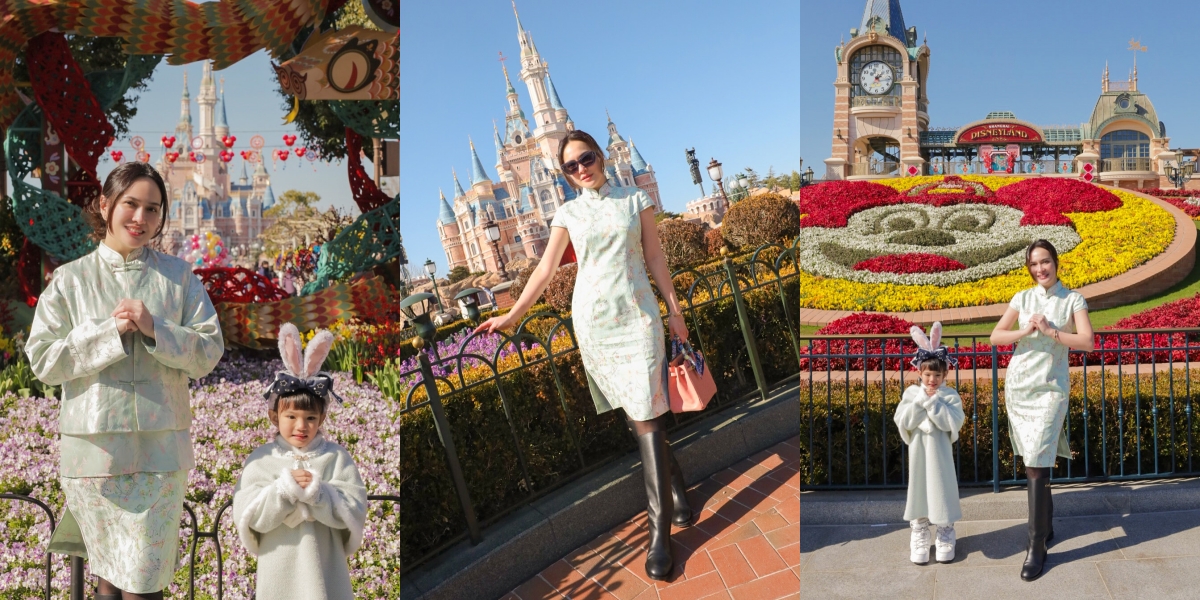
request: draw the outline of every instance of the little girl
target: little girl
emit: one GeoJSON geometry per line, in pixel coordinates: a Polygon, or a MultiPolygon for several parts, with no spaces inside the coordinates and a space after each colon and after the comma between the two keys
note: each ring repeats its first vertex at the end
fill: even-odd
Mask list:
{"type": "Polygon", "coordinates": [[[332,390],[333,380],[326,372],[318,372],[334,340],[329,331],[319,331],[310,342],[302,360],[298,328],[288,322],[280,329],[279,346],[286,370],[278,374],[265,395],[269,404],[268,416],[277,429],[275,440],[255,450],[246,461],[234,494],[233,511],[239,537],[247,551],[258,557],[256,599],[348,599],[353,597],[347,558],[361,546],[367,501],[366,489],[350,454],[338,444],[324,438],[320,431],[329,397],[342,401],[332,390]]]}
{"type": "Polygon", "coordinates": [[[911,364],[920,372],[921,383],[912,385],[906,389],[896,411],[895,418],[902,439],[909,447],[909,481],[904,519],[909,521],[912,529],[910,561],[925,565],[929,559],[930,540],[928,527],[931,522],[937,526],[936,561],[945,563],[953,561],[956,539],[953,524],[962,517],[951,448],[965,419],[961,399],[955,390],[943,384],[950,365],[957,366],[957,361],[948,355],[945,347],[938,345],[941,337],[941,323],[933,323],[929,340],[917,325],[912,327],[911,334],[919,349],[911,364]]]}

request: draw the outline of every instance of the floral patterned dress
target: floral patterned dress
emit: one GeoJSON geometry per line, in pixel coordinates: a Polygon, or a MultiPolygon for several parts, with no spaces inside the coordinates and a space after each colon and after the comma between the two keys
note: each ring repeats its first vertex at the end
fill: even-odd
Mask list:
{"type": "Polygon", "coordinates": [[[648,278],[641,242],[640,212],[655,205],[650,197],[640,189],[614,186],[607,182],[598,190],[584,189],[578,197],[558,208],[551,226],[567,229],[578,260],[578,270],[572,303],[572,318],[584,366],[598,414],[621,407],[630,419],[638,421],[650,420],[667,412],[665,339],[659,305],[648,278]]]}
{"type": "MultiPolygon", "coordinates": [[[[1009,421],[1009,433],[1015,454],[1020,455],[1026,467],[1053,467],[1056,455],[1071,458],[1066,436],[1061,435],[1068,407],[1070,386],[1069,378],[1068,347],[1036,331],[1017,342],[1005,379],[1005,400],[1009,421]]],[[[1018,292],[1010,303],[1010,307],[1019,312],[1019,326],[1024,329],[1033,314],[1043,314],[1052,326],[1066,333],[1075,333],[1074,313],[1088,309],[1083,295],[1063,287],[1062,282],[1057,282],[1049,290],[1040,285],[1018,292]]]]}

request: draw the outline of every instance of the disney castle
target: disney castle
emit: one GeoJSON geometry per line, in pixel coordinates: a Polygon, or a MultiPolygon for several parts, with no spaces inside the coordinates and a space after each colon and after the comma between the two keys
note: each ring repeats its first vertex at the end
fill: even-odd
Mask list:
{"type": "MultiPolygon", "coordinates": [[[[437,226],[450,269],[463,265],[473,272],[498,272],[500,262],[506,265],[517,259],[540,257],[548,241],[550,224],[557,208],[576,197],[558,163],[558,151],[563,139],[575,127],[550,78],[547,64],[541,57],[529,32],[523,28],[514,4],[520,54],[519,79],[525,83],[533,108],[532,124],[522,107],[506,67],[502,67],[506,85],[507,110],[502,134],[494,122],[497,182],[492,180],[485,169],[473,142],[469,140],[472,164],[469,188],[463,189],[455,171],[452,203],[440,192],[440,209],[437,226]],[[496,245],[500,253],[499,262],[487,232],[489,220],[499,226],[500,238],[496,245]]],[[[641,156],[632,140],[623,138],[609,116],[607,125],[606,164],[609,179],[615,184],[638,187],[647,192],[661,212],[662,207],[654,170],[641,156]]],[[[604,136],[595,134],[598,142],[604,143],[604,136]]]]}
{"type": "Polygon", "coordinates": [[[268,175],[261,160],[255,163],[253,174],[248,176],[244,160],[237,179],[230,173],[229,164],[219,159],[220,152],[226,148],[221,139],[230,135],[225,109],[224,90],[218,95],[210,62],[204,62],[197,103],[199,108],[199,132],[194,131],[186,71],[181,102],[181,116],[173,134],[176,139],[174,150],[179,153],[174,163],[167,161],[166,150],[155,165],[165,180],[168,195],[171,199],[168,220],[164,227],[162,246],[164,251],[173,254],[182,249],[183,241],[194,234],[202,236],[207,232],[219,234],[228,247],[250,246],[275,220],[263,217],[263,212],[275,204],[275,200],[268,175]],[[203,155],[201,162],[191,161],[191,155],[199,159],[203,155]]]}

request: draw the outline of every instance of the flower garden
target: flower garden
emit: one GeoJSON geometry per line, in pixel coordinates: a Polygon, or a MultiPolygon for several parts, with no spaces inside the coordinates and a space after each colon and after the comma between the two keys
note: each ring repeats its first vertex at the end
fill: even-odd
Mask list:
{"type": "Polygon", "coordinates": [[[1034,239],[1049,239],[1059,250],[1062,282],[1071,289],[1109,279],[1135,268],[1166,250],[1174,239],[1174,218],[1168,211],[1138,195],[1118,189],[1108,189],[1073,179],[984,176],[931,176],[876,181],[834,181],[808,187],[801,192],[801,307],[826,310],[900,312],[987,305],[1008,301],[1018,291],[1030,286],[1024,267],[1024,250],[1034,239]]]}

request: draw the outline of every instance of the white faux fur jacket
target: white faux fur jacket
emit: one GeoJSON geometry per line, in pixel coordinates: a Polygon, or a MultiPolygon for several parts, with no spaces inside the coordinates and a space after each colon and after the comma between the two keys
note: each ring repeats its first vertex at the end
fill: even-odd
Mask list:
{"type": "Polygon", "coordinates": [[[281,436],[254,451],[246,460],[234,494],[233,513],[241,542],[251,554],[258,556],[256,595],[257,600],[294,600],[299,598],[339,600],[353,598],[347,559],[361,545],[367,505],[367,493],[353,460],[345,449],[318,433],[310,444],[301,450],[290,445],[281,436]],[[302,467],[313,475],[312,483],[301,489],[289,472],[302,467]]]}

